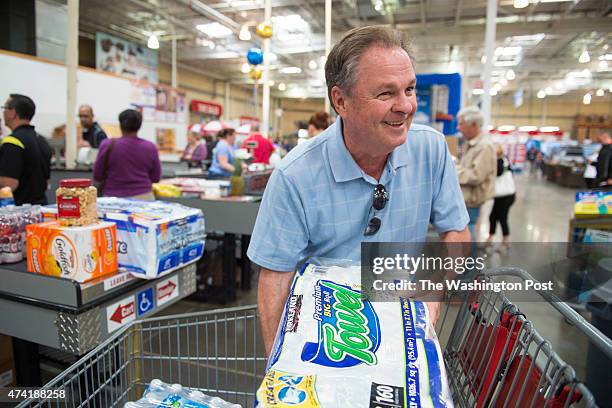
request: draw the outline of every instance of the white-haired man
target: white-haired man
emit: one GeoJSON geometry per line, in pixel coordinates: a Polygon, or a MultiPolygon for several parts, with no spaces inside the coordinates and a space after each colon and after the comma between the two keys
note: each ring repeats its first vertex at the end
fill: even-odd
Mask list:
{"type": "Polygon", "coordinates": [[[479,217],[481,206],[489,199],[494,197],[495,191],[496,165],[496,156],[495,147],[482,132],[484,118],[480,110],[475,107],[466,107],[458,112],[458,127],[466,141],[466,146],[457,168],[457,174],[468,212],[469,216],[469,229],[472,236],[472,240],[476,240],[475,227],[479,217]]]}

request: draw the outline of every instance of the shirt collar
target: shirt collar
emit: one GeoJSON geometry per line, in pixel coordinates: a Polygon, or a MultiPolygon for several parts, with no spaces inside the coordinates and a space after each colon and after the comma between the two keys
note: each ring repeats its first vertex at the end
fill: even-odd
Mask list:
{"type": "MultiPolygon", "coordinates": [[[[364,173],[354,160],[345,145],[342,133],[342,121],[340,116],[338,116],[336,121],[327,131],[331,132],[328,145],[328,157],[333,175],[336,182],[343,182],[352,180],[362,178],[364,173]]],[[[316,136],[321,137],[322,135],[316,136]]]]}
{"type": "Polygon", "coordinates": [[[468,145],[471,147],[472,147],[478,144],[483,139],[483,135],[481,132],[479,135],[472,139],[468,141],[468,145]]]}
{"type": "MultiPolygon", "coordinates": [[[[343,182],[361,178],[369,178],[357,164],[346,147],[343,139],[342,130],[342,118],[338,116],[336,122],[327,130],[331,132],[328,148],[328,154],[333,175],[336,182],[343,182]]],[[[391,153],[384,168],[391,169],[393,175],[398,168],[408,165],[409,161],[408,153],[406,143],[394,149],[391,153]]]]}

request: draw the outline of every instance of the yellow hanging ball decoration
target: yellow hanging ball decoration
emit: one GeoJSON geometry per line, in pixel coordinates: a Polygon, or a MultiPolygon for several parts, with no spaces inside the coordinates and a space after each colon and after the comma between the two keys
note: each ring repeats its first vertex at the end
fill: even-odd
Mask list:
{"type": "Polygon", "coordinates": [[[250,72],[250,74],[249,74],[251,79],[256,81],[261,79],[262,77],[262,70],[257,68],[253,67],[250,72]]]}
{"type": "Polygon", "coordinates": [[[258,24],[256,28],[256,34],[265,39],[270,38],[271,38],[273,34],[273,30],[271,24],[263,22],[259,24],[258,24]]]}

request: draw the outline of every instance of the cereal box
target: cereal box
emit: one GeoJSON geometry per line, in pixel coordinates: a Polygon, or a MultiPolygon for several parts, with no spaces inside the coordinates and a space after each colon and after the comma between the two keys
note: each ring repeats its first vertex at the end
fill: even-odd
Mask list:
{"type": "Polygon", "coordinates": [[[28,271],[42,274],[71,279],[81,283],[103,276],[116,273],[118,268],[116,246],[116,226],[109,222],[100,222],[86,226],[63,227],[56,221],[50,221],[26,226],[27,266],[28,271]]]}

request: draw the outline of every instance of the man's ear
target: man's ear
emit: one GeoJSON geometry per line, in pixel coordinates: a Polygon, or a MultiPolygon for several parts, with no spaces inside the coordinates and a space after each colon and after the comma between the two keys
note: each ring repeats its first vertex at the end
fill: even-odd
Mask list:
{"type": "Polygon", "coordinates": [[[334,86],[331,91],[331,95],[332,101],[336,111],[337,111],[338,115],[342,116],[346,112],[347,108],[347,96],[344,91],[337,86],[334,86]]]}

